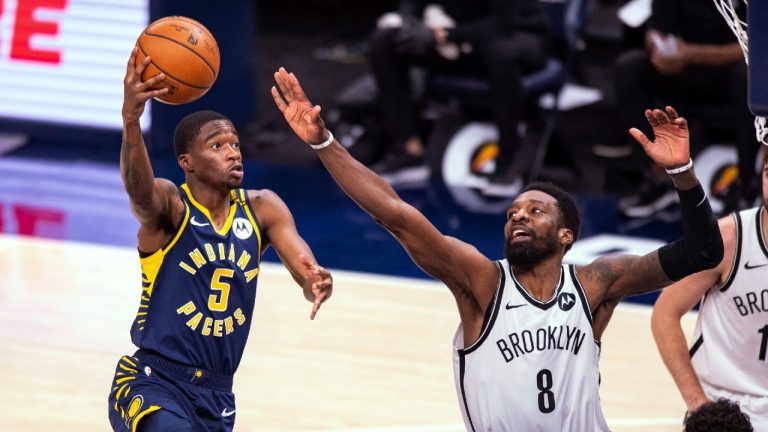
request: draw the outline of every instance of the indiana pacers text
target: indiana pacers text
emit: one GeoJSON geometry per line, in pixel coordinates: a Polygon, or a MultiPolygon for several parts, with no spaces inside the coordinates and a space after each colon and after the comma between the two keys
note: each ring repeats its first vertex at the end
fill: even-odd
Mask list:
{"type": "MultiPolygon", "coordinates": [[[[220,242],[215,244],[205,243],[202,251],[198,247],[188,253],[189,262],[182,260],[177,265],[192,275],[196,275],[197,271],[208,263],[227,260],[234,264],[236,268],[217,268],[214,272],[211,281],[211,294],[208,299],[207,310],[221,312],[226,311],[228,306],[230,282],[237,270],[241,271],[245,278],[246,282],[251,282],[259,273],[258,261],[248,270],[246,270],[253,256],[243,249],[238,255],[233,244],[226,245],[220,242]]],[[[240,308],[235,309],[233,314],[222,319],[215,319],[204,314],[206,308],[201,307],[191,300],[177,308],[177,314],[190,317],[186,324],[192,331],[199,331],[201,335],[220,337],[234,332],[236,324],[241,327],[246,321],[245,315],[240,308]]]]}

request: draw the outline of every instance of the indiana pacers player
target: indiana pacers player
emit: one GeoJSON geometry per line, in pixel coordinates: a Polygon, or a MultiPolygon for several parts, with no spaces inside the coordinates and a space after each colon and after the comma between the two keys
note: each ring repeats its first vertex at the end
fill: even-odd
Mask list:
{"type": "Polygon", "coordinates": [[[274,101],[296,134],[317,150],[317,155],[343,190],[400,241],[414,261],[425,271],[444,282],[455,296],[461,320],[455,339],[454,359],[456,386],[467,431],[608,431],[598,396],[598,343],[615,307],[624,296],[656,290],[691,273],[715,266],[722,257],[722,240],[708,202],[691,167],[687,123],[671,108],[645,111],[656,136],[652,143],[636,128],[631,132],[655,162],[669,171],[680,195],[685,237],[644,256],[606,255],[585,266],[562,265],[564,256],[578,236],[579,214],[573,198],[556,186],[542,182],[526,186],[509,208],[504,229],[506,259],[491,261],[469,244],[441,234],[419,211],[401,200],[390,186],[357,161],[326,130],[318,108],[309,102],[295,76],[281,68],[275,75],[280,91],[272,87],[274,101]]]}
{"type": "Polygon", "coordinates": [[[136,65],[135,48],[127,65],[122,113],[124,125],[121,153],[121,173],[134,215],[139,221],[138,244],[142,273],[142,290],[139,308],[131,329],[132,342],[140,349],[119,359],[108,402],[109,418],[114,431],[232,431],[236,410],[231,379],[238,366],[247,340],[255,300],[261,253],[271,244],[313,305],[310,317],[314,318],[320,306],[332,294],[332,279],[330,273],[317,265],[309,248],[297,232],[292,215],[281,199],[271,190],[242,190],[243,170],[237,132],[229,119],[212,111],[197,112],[182,119],[176,129],[174,142],[179,164],[184,171],[186,182],[178,188],[168,180],[155,178],[141,132],[139,120],[148,99],[166,93],[166,89],[152,90],[163,86],[163,73],[142,84],[140,77],[150,59],[136,65]]]}

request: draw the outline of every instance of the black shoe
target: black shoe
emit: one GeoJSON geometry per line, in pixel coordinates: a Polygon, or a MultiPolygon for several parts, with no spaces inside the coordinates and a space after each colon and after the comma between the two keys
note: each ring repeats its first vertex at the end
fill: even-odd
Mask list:
{"type": "Polygon", "coordinates": [[[410,183],[420,183],[428,180],[430,173],[429,167],[425,163],[425,158],[422,156],[414,156],[407,154],[397,154],[391,153],[386,156],[382,162],[370,168],[383,179],[392,185],[410,183]]]}
{"type": "Polygon", "coordinates": [[[678,194],[671,185],[664,183],[644,183],[640,188],[637,194],[623,198],[619,202],[619,209],[622,214],[631,218],[642,218],[651,216],[660,211],[670,206],[679,202],[678,194]]]}

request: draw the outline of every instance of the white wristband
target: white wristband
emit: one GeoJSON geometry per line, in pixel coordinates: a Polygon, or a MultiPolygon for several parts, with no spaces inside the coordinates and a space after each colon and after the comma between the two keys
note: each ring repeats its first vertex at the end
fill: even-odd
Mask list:
{"type": "Polygon", "coordinates": [[[334,138],[333,134],[329,131],[329,136],[326,141],[323,142],[319,144],[313,145],[314,144],[309,144],[312,149],[316,150],[320,150],[328,146],[333,142],[334,138]]]}
{"type": "Polygon", "coordinates": [[[693,165],[693,163],[692,159],[689,159],[689,162],[685,165],[677,168],[671,169],[665,169],[666,172],[671,175],[676,174],[682,173],[691,169],[693,165]]]}

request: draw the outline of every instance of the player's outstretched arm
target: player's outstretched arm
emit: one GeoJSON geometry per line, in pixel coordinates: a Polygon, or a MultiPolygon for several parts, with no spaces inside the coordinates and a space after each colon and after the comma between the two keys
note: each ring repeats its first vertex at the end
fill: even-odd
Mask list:
{"type": "Polygon", "coordinates": [[[657,164],[669,173],[680,197],[682,216],[683,234],[682,238],[644,256],[624,255],[607,255],[586,266],[582,272],[589,281],[589,285],[598,290],[591,298],[593,308],[604,301],[615,303],[627,295],[653,291],[691,274],[714,267],[723,259],[723,243],[717,223],[705,194],[693,170],[690,154],[687,121],[669,106],[664,110],[645,110],[646,118],[653,128],[655,140],[651,141],[639,129],[633,128],[629,132],[642,146],[647,155],[657,164]]]}
{"type": "Polygon", "coordinates": [[[652,332],[662,359],[674,380],[687,407],[688,413],[693,411],[708,400],[693,369],[686,339],[681,324],[682,317],[698,303],[709,290],[722,284],[727,278],[731,267],[735,249],[735,220],[731,215],[718,221],[725,248],[724,258],[716,267],[689,276],[665,288],[655,303],[651,320],[652,332]]]}
{"type": "Polygon", "coordinates": [[[274,74],[279,90],[273,86],[272,93],[276,105],[299,138],[316,149],[322,162],[337,183],[357,204],[397,238],[407,251],[415,263],[428,273],[444,282],[452,291],[459,302],[460,314],[463,305],[470,304],[478,309],[483,308],[489,303],[496,287],[498,272],[494,264],[473,247],[456,239],[442,235],[418,210],[403,201],[386,182],[352,157],[339,143],[332,139],[320,115],[321,106],[315,106],[309,101],[295,76],[282,68],[274,74]]]}
{"type": "Polygon", "coordinates": [[[151,60],[148,56],[142,63],[136,64],[137,48],[134,47],[127,64],[126,74],[124,80],[124,97],[122,110],[123,126],[123,135],[120,159],[120,169],[123,182],[129,197],[132,211],[142,226],[139,237],[139,247],[142,251],[151,252],[162,246],[163,238],[160,227],[167,224],[163,217],[170,218],[170,226],[175,225],[176,220],[171,213],[174,198],[179,202],[178,192],[172,183],[163,179],[155,179],[143,138],[140,123],[140,118],[144,111],[146,103],[149,99],[167,92],[167,88],[152,90],[165,79],[164,74],[160,74],[144,82],[140,81],[142,73],[151,60]]]}
{"type": "Polygon", "coordinates": [[[264,231],[264,249],[269,243],[273,246],[277,254],[296,282],[303,290],[304,295],[307,300],[313,303],[310,319],[314,319],[322,303],[329,299],[333,290],[333,280],[330,272],[317,263],[309,247],[297,230],[292,214],[281,198],[269,189],[258,191],[249,191],[249,199],[252,206],[258,215],[264,231]]]}
{"type": "Polygon", "coordinates": [[[168,89],[150,90],[165,78],[163,74],[154,77],[146,82],[141,82],[141,74],[151,60],[148,56],[142,63],[136,64],[137,49],[135,46],[129,58],[124,82],[124,96],[122,109],[123,127],[123,138],[121,147],[120,166],[123,182],[130,199],[132,210],[141,223],[144,224],[156,219],[162,207],[162,203],[155,194],[155,179],[143,138],[140,123],[140,118],[145,109],[146,102],[152,97],[166,93],[168,89]]]}

